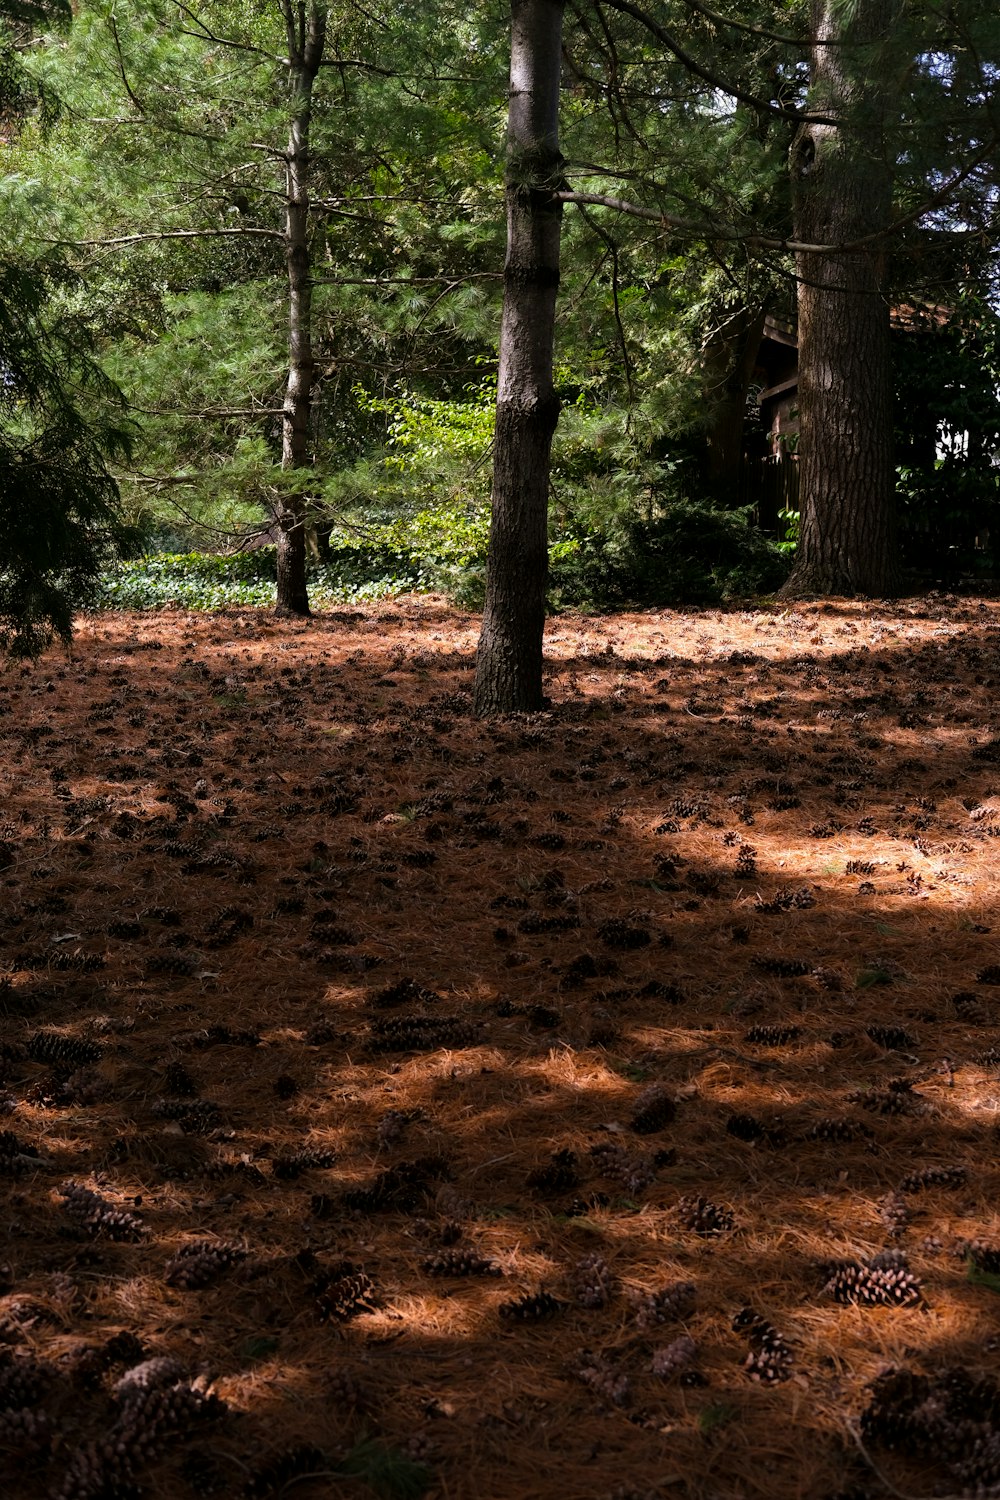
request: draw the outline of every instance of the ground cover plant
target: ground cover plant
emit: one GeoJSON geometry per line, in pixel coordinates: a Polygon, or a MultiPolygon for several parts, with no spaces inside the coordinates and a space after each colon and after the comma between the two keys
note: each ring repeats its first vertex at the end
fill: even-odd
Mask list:
{"type": "Polygon", "coordinates": [[[106,613],[83,620],[73,646],[0,676],[2,941],[0,965],[0,1490],[31,1500],[87,1500],[124,1495],[525,1497],[822,1497],[992,1495],[1000,1488],[999,1026],[995,849],[1000,830],[1000,605],[939,595],[897,604],[846,603],[559,618],[548,624],[545,712],[481,722],[469,714],[477,620],[428,597],[336,608],[309,621],[281,622],[263,611],[106,613]]]}

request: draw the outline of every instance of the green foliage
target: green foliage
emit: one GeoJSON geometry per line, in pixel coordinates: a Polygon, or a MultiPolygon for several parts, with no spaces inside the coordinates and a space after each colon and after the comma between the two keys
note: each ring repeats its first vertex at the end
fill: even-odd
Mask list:
{"type": "Polygon", "coordinates": [[[697,1421],[699,1430],[703,1436],[708,1437],[716,1431],[729,1425],[738,1417],[737,1409],[730,1403],[725,1401],[716,1401],[710,1403],[699,1412],[697,1421]]]}
{"type": "MultiPolygon", "coordinates": [[[[177,605],[190,609],[212,609],[235,606],[274,607],[276,586],[276,561],[274,548],[265,548],[225,556],[199,553],[152,555],[105,572],[96,602],[106,608],[141,610],[177,605]]],[[[420,589],[428,582],[408,558],[384,549],[355,547],[333,548],[327,561],[310,569],[311,593],[317,602],[357,601],[420,589]]]]}
{"type": "Polygon", "coordinates": [[[863,970],[858,973],[855,983],[856,987],[862,989],[878,986],[889,985],[893,984],[893,974],[882,968],[876,967],[869,969],[863,970]]]}
{"type": "Polygon", "coordinates": [[[982,1287],[1000,1295],[1000,1275],[993,1272],[985,1271],[976,1265],[973,1257],[967,1257],[967,1279],[971,1285],[982,1287]]]}
{"type": "Polygon", "coordinates": [[[0,565],[0,646],[15,656],[36,656],[55,634],[69,641],[74,611],[96,599],[101,570],[111,557],[129,552],[136,540],[119,518],[117,487],[107,461],[127,456],[132,438],[117,389],[102,374],[89,354],[87,330],[60,308],[60,297],[71,284],[64,266],[55,260],[30,266],[0,262],[0,536],[4,541],[0,565]]]}
{"type": "Polygon", "coordinates": [[[337,1473],[362,1480],[382,1500],[420,1500],[431,1485],[433,1474],[427,1466],[380,1439],[362,1437],[337,1465],[337,1473]]]}
{"type": "Polygon", "coordinates": [[[983,298],[960,294],[946,313],[927,318],[925,327],[896,336],[894,358],[897,382],[897,452],[900,458],[897,489],[903,554],[909,565],[937,579],[996,572],[1000,531],[1000,397],[1000,317],[983,298]]]}
{"type": "Polygon", "coordinates": [[[753,528],[748,510],[722,511],[698,500],[666,499],[654,501],[641,510],[631,506],[608,518],[600,529],[585,530],[557,555],[550,568],[550,589],[554,602],[563,605],[587,603],[599,608],[633,604],[707,603],[774,591],[787,575],[787,563],[776,545],[753,528]]]}

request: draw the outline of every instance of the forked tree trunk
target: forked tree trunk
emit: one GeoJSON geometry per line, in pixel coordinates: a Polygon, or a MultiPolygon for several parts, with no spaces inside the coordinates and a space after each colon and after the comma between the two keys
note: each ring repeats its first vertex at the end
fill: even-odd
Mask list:
{"type": "Polygon", "coordinates": [[[550,451],[559,411],[553,384],[554,321],[559,276],[561,205],[551,194],[561,181],[558,123],[563,0],[511,0],[512,30],[506,189],[508,235],[500,345],[491,518],[485,607],[477,660],[473,707],[478,715],[538,710],[543,706],[542,653],[548,561],[547,529],[550,451]]]}
{"type": "MultiPolygon", "coordinates": [[[[308,236],[309,203],[309,152],[313,86],[322,61],[325,42],[326,6],[311,0],[306,4],[280,0],[286,28],[289,63],[290,126],[285,169],[285,246],[289,295],[289,366],[283,413],[282,468],[287,471],[305,468],[309,462],[309,433],[314,372],[311,332],[311,261],[308,236]]],[[[310,613],[306,577],[306,533],[304,504],[300,493],[293,489],[281,493],[277,506],[277,613],[304,616],[310,613]]]]}
{"type": "MultiPolygon", "coordinates": [[[[890,313],[884,281],[885,244],[877,241],[852,253],[798,256],[800,539],[793,571],[782,592],[786,595],[889,595],[899,590],[901,576],[895,535],[890,313]]],[[[857,0],[849,10],[840,0],[812,0],[814,30],[812,111],[837,119],[837,125],[807,124],[798,134],[791,157],[795,238],[806,243],[836,245],[862,239],[890,223],[893,166],[886,151],[885,122],[893,97],[887,45],[898,9],[897,0],[857,0]]]]}

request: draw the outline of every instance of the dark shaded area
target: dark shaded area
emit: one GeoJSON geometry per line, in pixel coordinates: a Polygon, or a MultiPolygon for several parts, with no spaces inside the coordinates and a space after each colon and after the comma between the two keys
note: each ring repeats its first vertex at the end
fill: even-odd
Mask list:
{"type": "Polygon", "coordinates": [[[97,618],[83,626],[73,660],[53,656],[0,680],[4,789],[0,1186],[6,1197],[0,1295],[0,1465],[26,1496],[95,1496],[107,1434],[128,1435],[131,1457],[116,1481],[158,1495],[387,1494],[540,1495],[542,1471],[568,1496],[883,1494],[851,1430],[906,1493],[929,1495],[946,1470],[925,1473],[857,1427],[882,1363],[996,1375],[997,1069],[1000,1062],[993,840],[1000,835],[1000,737],[994,725],[1000,618],[994,606],[940,599],[897,609],[860,605],[553,622],[546,713],[481,724],[469,718],[473,621],[428,604],[350,610],[284,628],[257,614],[97,618]]]}

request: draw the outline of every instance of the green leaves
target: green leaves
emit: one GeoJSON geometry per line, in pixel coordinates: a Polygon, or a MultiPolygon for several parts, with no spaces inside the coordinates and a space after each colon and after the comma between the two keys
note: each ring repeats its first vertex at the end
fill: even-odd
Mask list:
{"type": "Polygon", "coordinates": [[[73,611],[95,600],[101,569],[109,558],[133,550],[137,540],[120,519],[117,487],[107,464],[129,454],[133,434],[123,410],[120,394],[92,360],[86,331],[65,311],[65,293],[72,284],[64,265],[55,260],[31,267],[0,260],[0,538],[0,647],[16,656],[38,655],[54,634],[70,639],[73,611]]]}
{"type": "Polygon", "coordinates": [[[362,1438],[337,1465],[337,1473],[361,1479],[383,1500],[420,1500],[430,1486],[433,1478],[432,1471],[424,1464],[409,1457],[399,1449],[380,1439],[362,1438]]]}
{"type": "Polygon", "coordinates": [[[982,1270],[976,1266],[974,1260],[970,1258],[967,1264],[967,1279],[971,1285],[985,1288],[996,1294],[1000,1294],[1000,1275],[995,1273],[982,1270]]]}

